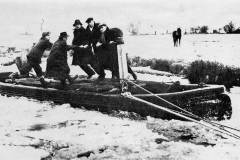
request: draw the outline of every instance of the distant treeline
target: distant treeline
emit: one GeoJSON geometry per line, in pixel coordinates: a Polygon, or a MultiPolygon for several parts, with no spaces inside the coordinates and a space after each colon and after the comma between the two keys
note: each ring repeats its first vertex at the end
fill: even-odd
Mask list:
{"type": "Polygon", "coordinates": [[[155,58],[151,59],[146,59],[138,57],[132,57],[134,58],[130,58],[130,61],[131,65],[136,67],[139,66],[145,67],[148,66],[151,68],[156,70],[169,72],[175,74],[180,74],[184,76],[189,79],[190,83],[199,83],[214,84],[225,85],[227,89],[231,88],[233,86],[240,86],[240,80],[239,82],[240,74],[240,68],[227,66],[217,62],[213,62],[200,60],[195,61],[189,64],[186,64],[172,60],[156,59],[155,58]]]}
{"type": "MultiPolygon", "coordinates": [[[[220,33],[224,33],[221,31],[223,31],[228,34],[240,34],[240,28],[236,28],[234,23],[232,21],[230,22],[222,27],[223,28],[213,29],[213,31],[211,33],[215,34],[220,33]]],[[[202,25],[204,26],[191,27],[190,30],[190,34],[208,34],[209,32],[209,27],[206,25],[202,25]]]]}
{"type": "Polygon", "coordinates": [[[224,31],[229,34],[240,34],[240,28],[238,28],[236,29],[235,25],[232,21],[230,22],[226,25],[223,27],[224,31]]]}
{"type": "MultiPolygon", "coordinates": [[[[225,34],[223,33],[230,34],[240,34],[240,27],[236,27],[236,26],[231,20],[230,22],[222,27],[216,28],[212,29],[214,30],[209,30],[209,26],[208,25],[204,25],[200,26],[200,25],[190,27],[190,29],[188,32],[186,28],[185,28],[184,34],[225,34]]],[[[148,33],[141,33],[140,29],[141,27],[141,22],[133,23],[133,22],[128,25],[128,32],[132,35],[157,35],[157,31],[158,29],[151,24],[149,24],[148,29],[149,27],[148,33]]],[[[172,34],[172,32],[167,30],[166,33],[161,33],[164,34],[172,34]]],[[[184,28],[182,28],[183,29],[184,31],[184,28]]]]}

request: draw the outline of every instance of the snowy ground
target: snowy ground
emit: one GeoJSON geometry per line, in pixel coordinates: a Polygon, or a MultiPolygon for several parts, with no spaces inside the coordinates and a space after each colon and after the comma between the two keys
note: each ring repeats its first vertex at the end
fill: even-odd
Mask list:
{"type": "MultiPolygon", "coordinates": [[[[88,159],[196,159],[200,159],[204,160],[209,159],[240,159],[239,152],[240,142],[233,139],[223,139],[217,134],[193,123],[176,121],[177,120],[167,121],[159,119],[148,118],[148,120],[133,120],[106,115],[95,111],[89,111],[82,109],[77,109],[71,108],[69,104],[59,105],[55,105],[50,102],[41,102],[24,98],[10,97],[0,96],[1,100],[0,125],[1,129],[0,134],[0,158],[4,160],[12,160],[16,159],[21,160],[39,160],[40,158],[47,157],[52,153],[55,159],[69,159],[86,159],[86,157],[80,157],[80,155],[89,156],[88,159]]],[[[233,103],[234,111],[232,120],[220,122],[240,129],[240,121],[238,117],[240,111],[237,107],[240,88],[234,88],[230,95],[233,103]]]]}
{"type": "MultiPolygon", "coordinates": [[[[240,159],[239,151],[240,145],[240,141],[230,138],[226,139],[212,131],[190,122],[183,122],[174,120],[166,121],[159,119],[154,119],[150,117],[146,120],[134,120],[107,115],[96,111],[89,111],[82,109],[73,109],[69,104],[59,105],[52,104],[51,102],[41,102],[21,97],[12,97],[0,96],[0,160],[38,160],[40,159],[45,160],[49,157],[55,157],[52,159],[88,159],[120,159],[154,159],[183,160],[187,159],[191,160],[222,159],[233,160],[240,159]]],[[[240,45],[235,40],[240,38],[236,37],[230,38],[233,43],[234,47],[231,47],[230,42],[224,45],[225,39],[220,35],[209,40],[210,35],[204,37],[183,39],[183,46],[179,48],[170,47],[171,43],[167,41],[172,39],[165,37],[164,39],[151,37],[146,38],[149,40],[153,39],[161,44],[162,48],[155,43],[153,50],[149,50],[153,46],[146,39],[143,41],[146,46],[138,44],[145,38],[141,37],[135,41],[140,47],[134,49],[140,55],[158,58],[177,59],[184,61],[188,61],[200,58],[207,58],[211,60],[219,60],[227,64],[236,65],[240,60],[235,56],[240,45]],[[160,49],[168,54],[157,55],[156,49],[160,49]],[[147,50],[152,52],[148,54],[142,54],[147,50]],[[223,45],[222,50],[218,48],[218,45],[223,45]],[[219,52],[223,56],[217,56],[219,52]],[[196,52],[192,52],[195,48],[196,52]]],[[[221,123],[235,127],[240,129],[240,109],[239,105],[240,87],[234,87],[228,95],[231,97],[233,109],[233,115],[231,120],[222,121],[221,123]]],[[[168,73],[154,71],[154,75],[138,73],[139,79],[146,80],[152,80],[165,82],[174,81],[179,81],[182,83],[188,83],[187,80],[173,76],[168,73]]],[[[5,67],[0,66],[0,71],[16,71],[17,67],[13,66],[5,67]]],[[[71,67],[71,74],[82,74],[82,71],[77,67],[71,67]]],[[[134,68],[134,70],[152,72],[149,68],[134,68]]],[[[1,58],[1,63],[11,60],[13,56],[1,58]]],[[[128,46],[129,54],[133,55],[133,46],[128,46]]],[[[133,42],[132,36],[127,42],[133,42]]],[[[42,65],[45,69],[45,58],[42,65]]]]}

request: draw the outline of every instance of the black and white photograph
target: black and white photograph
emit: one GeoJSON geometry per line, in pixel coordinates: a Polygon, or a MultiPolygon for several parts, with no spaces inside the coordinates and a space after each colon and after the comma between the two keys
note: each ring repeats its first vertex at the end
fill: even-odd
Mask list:
{"type": "Polygon", "coordinates": [[[0,160],[180,160],[240,160],[240,18],[240,1],[236,0],[221,1],[217,0],[35,0],[0,0],[0,156],[0,160]]]}

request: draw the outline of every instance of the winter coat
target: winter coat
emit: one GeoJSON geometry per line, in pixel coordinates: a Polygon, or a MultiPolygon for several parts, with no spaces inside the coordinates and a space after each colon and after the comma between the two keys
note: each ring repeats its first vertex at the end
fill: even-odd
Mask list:
{"type": "Polygon", "coordinates": [[[40,64],[41,63],[41,59],[45,50],[48,49],[50,49],[52,47],[52,43],[47,39],[45,38],[41,38],[38,43],[34,46],[33,47],[27,55],[28,60],[31,60],[31,64],[32,63],[40,64]]]}
{"type": "Polygon", "coordinates": [[[97,23],[95,23],[93,28],[91,32],[91,30],[89,26],[87,26],[86,30],[87,38],[88,36],[89,45],[92,45],[94,48],[95,49],[96,44],[99,38],[100,34],[99,24],[97,23]]]}
{"type": "Polygon", "coordinates": [[[120,29],[116,28],[111,28],[110,30],[108,27],[104,33],[100,33],[97,39],[97,43],[98,42],[102,43],[102,46],[106,48],[108,47],[110,41],[115,42],[117,44],[124,44],[123,37],[123,33],[120,29]]]}
{"type": "Polygon", "coordinates": [[[97,40],[97,42],[103,43],[101,44],[103,45],[96,47],[95,52],[98,62],[100,68],[109,69],[113,72],[114,76],[118,74],[118,59],[117,46],[118,44],[122,44],[124,43],[122,37],[123,39],[123,34],[121,30],[117,28],[113,28],[109,29],[107,28],[105,32],[100,34],[97,40]],[[116,42],[110,44],[110,40],[111,41],[116,42]]]}
{"type": "Polygon", "coordinates": [[[109,30],[107,35],[109,40],[112,41],[113,41],[118,44],[124,44],[123,37],[123,32],[118,28],[113,28],[109,29],[109,30]]]}
{"type": "Polygon", "coordinates": [[[86,30],[82,27],[78,29],[74,29],[73,36],[74,34],[74,37],[72,43],[74,45],[79,45],[77,46],[82,45],[88,44],[88,38],[86,32],[86,30]]]}
{"type": "MultiPolygon", "coordinates": [[[[81,47],[74,49],[73,57],[72,64],[72,65],[76,65],[89,64],[92,58],[93,54],[91,46],[86,47],[88,48],[79,48],[81,47]]],[[[72,43],[74,45],[79,45],[77,46],[84,45],[89,45],[89,41],[88,36],[86,30],[82,27],[83,28],[75,29],[74,32],[73,31],[74,37],[72,43]]]]}
{"type": "Polygon", "coordinates": [[[74,46],[67,45],[66,41],[59,39],[53,44],[53,45],[51,49],[50,54],[47,60],[46,75],[46,77],[52,77],[56,79],[63,80],[64,80],[69,77],[70,69],[67,62],[67,51],[76,47],[74,46]]]}

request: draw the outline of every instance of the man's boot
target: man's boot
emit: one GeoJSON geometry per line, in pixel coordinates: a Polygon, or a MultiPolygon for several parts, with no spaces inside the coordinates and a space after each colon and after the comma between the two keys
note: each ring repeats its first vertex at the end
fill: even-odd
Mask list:
{"type": "Polygon", "coordinates": [[[73,85],[74,80],[75,80],[79,77],[76,75],[74,77],[70,77],[69,75],[68,80],[71,85],[72,83],[73,85]]]}
{"type": "Polygon", "coordinates": [[[65,90],[67,86],[66,81],[67,80],[60,80],[60,85],[58,89],[63,90],[65,90]]]}
{"type": "Polygon", "coordinates": [[[103,81],[105,79],[105,75],[101,75],[97,77],[99,78],[96,80],[100,81],[103,81]]]}
{"type": "Polygon", "coordinates": [[[41,78],[40,76],[40,81],[43,88],[47,88],[47,83],[42,76],[41,78]]]}
{"type": "Polygon", "coordinates": [[[88,75],[87,79],[91,79],[94,74],[95,76],[95,73],[93,74],[88,75]]]}

